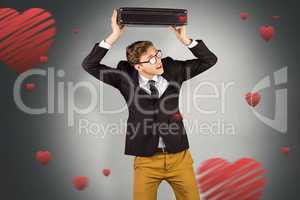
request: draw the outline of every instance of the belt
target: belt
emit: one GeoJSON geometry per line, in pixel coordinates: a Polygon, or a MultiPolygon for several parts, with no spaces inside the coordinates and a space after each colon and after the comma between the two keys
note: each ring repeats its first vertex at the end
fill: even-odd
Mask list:
{"type": "Polygon", "coordinates": [[[158,146],[155,150],[155,152],[158,152],[167,153],[166,149],[164,148],[158,148],[158,146]]]}

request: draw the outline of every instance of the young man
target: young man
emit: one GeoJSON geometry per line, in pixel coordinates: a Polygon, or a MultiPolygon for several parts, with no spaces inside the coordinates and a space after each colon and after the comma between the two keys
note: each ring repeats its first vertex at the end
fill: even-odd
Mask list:
{"type": "Polygon", "coordinates": [[[89,73],[98,79],[118,89],[124,97],[127,103],[129,115],[127,122],[127,128],[125,150],[125,154],[135,156],[134,163],[134,177],[133,200],[156,200],[158,186],[162,180],[166,180],[172,187],[177,200],[199,200],[200,197],[193,168],[193,160],[189,150],[189,145],[188,140],[178,106],[178,100],[180,88],[183,82],[203,72],[213,66],[217,62],[217,58],[206,46],[202,40],[192,40],[186,34],[186,27],[184,26],[178,28],[170,27],[175,33],[180,42],[187,46],[196,58],[184,61],[175,60],[170,57],[162,58],[162,53],[149,41],[137,41],[128,46],[126,50],[127,61],[124,60],[119,62],[117,68],[113,68],[109,66],[102,64],[101,61],[111,47],[123,33],[126,27],[118,25],[116,19],[118,11],[114,10],[111,20],[112,32],[105,40],[95,44],[88,56],[83,61],[82,66],[89,73]]]}

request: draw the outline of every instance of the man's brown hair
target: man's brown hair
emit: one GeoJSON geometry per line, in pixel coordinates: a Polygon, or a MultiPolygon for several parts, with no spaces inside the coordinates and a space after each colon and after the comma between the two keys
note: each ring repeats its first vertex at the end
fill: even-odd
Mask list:
{"type": "Polygon", "coordinates": [[[153,44],[151,41],[137,41],[127,46],[126,51],[126,53],[127,61],[132,65],[138,62],[140,62],[140,58],[142,54],[146,53],[149,47],[154,45],[153,44]]]}

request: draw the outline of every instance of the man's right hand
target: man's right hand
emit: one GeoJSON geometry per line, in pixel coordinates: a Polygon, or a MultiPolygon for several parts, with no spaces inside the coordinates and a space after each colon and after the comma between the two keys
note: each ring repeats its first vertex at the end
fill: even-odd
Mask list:
{"type": "Polygon", "coordinates": [[[117,10],[115,9],[114,8],[113,13],[111,18],[111,22],[112,32],[105,40],[105,42],[106,42],[112,45],[115,41],[117,41],[124,32],[125,28],[125,26],[123,25],[119,25],[117,22],[117,10]]]}

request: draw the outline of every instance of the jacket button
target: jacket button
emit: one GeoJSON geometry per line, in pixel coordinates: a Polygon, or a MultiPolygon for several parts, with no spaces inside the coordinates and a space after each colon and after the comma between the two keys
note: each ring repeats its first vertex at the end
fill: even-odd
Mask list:
{"type": "Polygon", "coordinates": [[[175,112],[177,113],[173,114],[174,119],[177,121],[182,120],[182,114],[181,116],[180,112],[175,112]]]}

